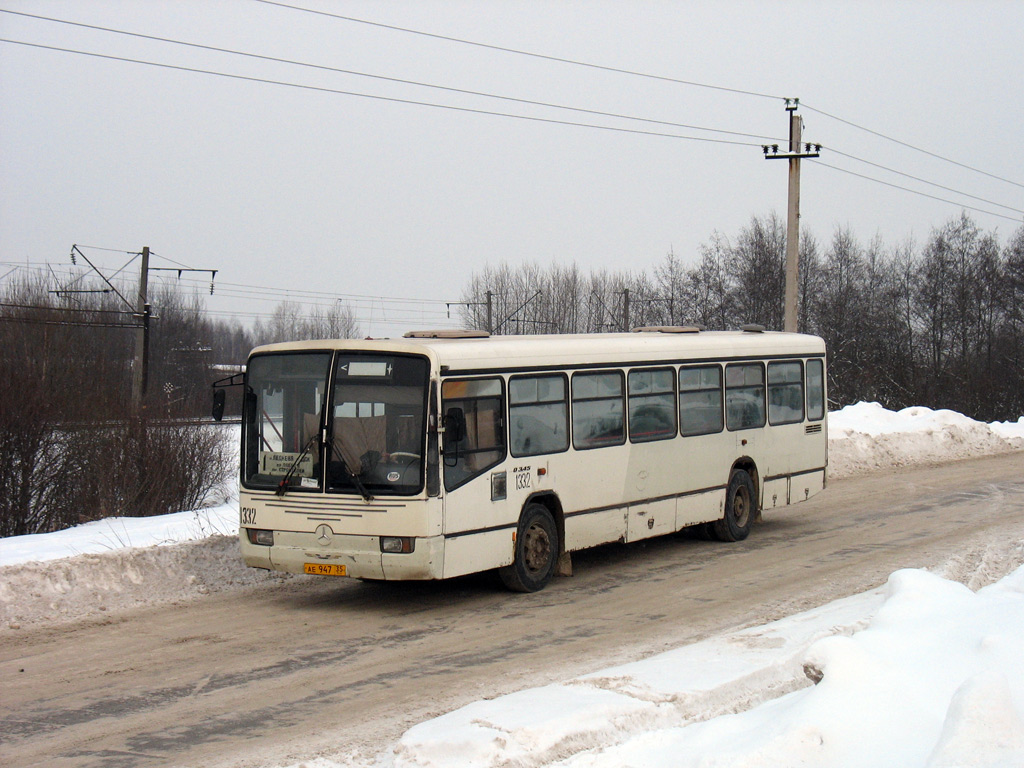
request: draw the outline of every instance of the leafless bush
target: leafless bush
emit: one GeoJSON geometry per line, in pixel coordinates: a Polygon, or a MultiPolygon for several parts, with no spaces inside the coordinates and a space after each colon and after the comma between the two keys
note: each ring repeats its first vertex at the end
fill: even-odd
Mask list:
{"type": "Polygon", "coordinates": [[[71,438],[78,445],[68,446],[67,452],[73,459],[76,482],[67,484],[69,492],[58,507],[66,523],[116,516],[149,516],[197,508],[230,471],[230,456],[221,431],[211,426],[192,424],[144,427],[136,421],[132,423],[78,429],[71,438]]]}
{"type": "MultiPolygon", "coordinates": [[[[148,420],[146,407],[141,420],[130,417],[128,403],[132,327],[102,298],[69,306],[55,305],[43,282],[25,282],[7,286],[0,303],[0,495],[0,536],[45,532],[112,515],[143,516],[195,508],[229,473],[230,455],[221,432],[215,428],[171,422],[161,427],[148,420]]],[[[208,379],[207,371],[195,374],[208,379]]]]}

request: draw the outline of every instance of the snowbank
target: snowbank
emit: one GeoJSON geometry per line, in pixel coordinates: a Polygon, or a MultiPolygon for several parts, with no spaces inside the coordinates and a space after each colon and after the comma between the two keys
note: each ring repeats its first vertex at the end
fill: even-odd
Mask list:
{"type": "Polygon", "coordinates": [[[829,441],[829,474],[833,479],[860,473],[915,464],[941,462],[1024,449],[1024,421],[987,424],[976,421],[953,411],[914,407],[895,412],[886,409],[877,403],[862,402],[830,413],[828,419],[829,441]]]}
{"type": "Polygon", "coordinates": [[[921,570],[893,573],[885,587],[763,626],[733,633],[563,683],[478,702],[408,730],[389,761],[396,768],[461,768],[510,765],[570,768],[792,766],[943,768],[955,766],[1024,766],[1024,566],[995,584],[976,591],[921,570]]]}
{"type": "Polygon", "coordinates": [[[51,533],[20,536],[0,539],[0,566],[8,566],[35,561],[40,562],[86,554],[101,554],[127,548],[143,548],[199,540],[215,535],[236,536],[238,531],[238,507],[236,501],[216,507],[158,516],[129,518],[119,517],[90,522],[68,529],[51,533]]]}

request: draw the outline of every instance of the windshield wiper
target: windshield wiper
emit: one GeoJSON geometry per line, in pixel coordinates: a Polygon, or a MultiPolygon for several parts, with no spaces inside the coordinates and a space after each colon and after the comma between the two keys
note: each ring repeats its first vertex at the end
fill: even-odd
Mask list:
{"type": "Polygon", "coordinates": [[[293,462],[289,469],[280,482],[276,491],[276,495],[280,496],[284,496],[295,473],[304,458],[308,455],[313,444],[317,442],[319,435],[315,433],[310,437],[302,451],[293,462]]]}
{"type": "Polygon", "coordinates": [[[362,497],[367,502],[373,501],[373,497],[359,477],[363,474],[362,468],[358,473],[352,471],[340,450],[338,450],[335,439],[333,436],[330,440],[331,451],[332,455],[338,455],[342,459],[340,463],[362,497]]]}

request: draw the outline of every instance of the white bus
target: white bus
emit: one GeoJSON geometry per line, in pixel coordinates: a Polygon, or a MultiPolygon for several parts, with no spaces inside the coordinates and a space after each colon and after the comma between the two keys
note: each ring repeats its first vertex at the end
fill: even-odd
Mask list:
{"type": "Polygon", "coordinates": [[[761,511],[805,500],[825,488],[827,469],[825,345],[820,338],[748,327],[736,332],[709,332],[683,327],[637,329],[633,333],[494,337],[475,331],[411,332],[401,339],[312,341],[266,345],[252,351],[244,378],[240,505],[240,547],[247,566],[273,570],[382,580],[442,579],[495,568],[509,589],[533,592],[570,567],[569,552],[614,541],[630,542],[697,526],[721,541],[743,540],[761,511]]]}

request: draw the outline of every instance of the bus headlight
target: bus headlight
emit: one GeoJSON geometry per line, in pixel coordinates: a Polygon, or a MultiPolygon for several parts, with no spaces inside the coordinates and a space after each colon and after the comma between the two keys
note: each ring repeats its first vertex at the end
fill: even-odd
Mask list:
{"type": "Polygon", "coordinates": [[[398,553],[405,554],[414,552],[414,543],[415,539],[411,537],[381,537],[380,542],[381,551],[385,553],[398,553]]]}
{"type": "Polygon", "coordinates": [[[272,530],[254,529],[249,528],[247,531],[248,538],[251,544],[255,545],[270,546],[274,546],[274,535],[272,530]]]}

